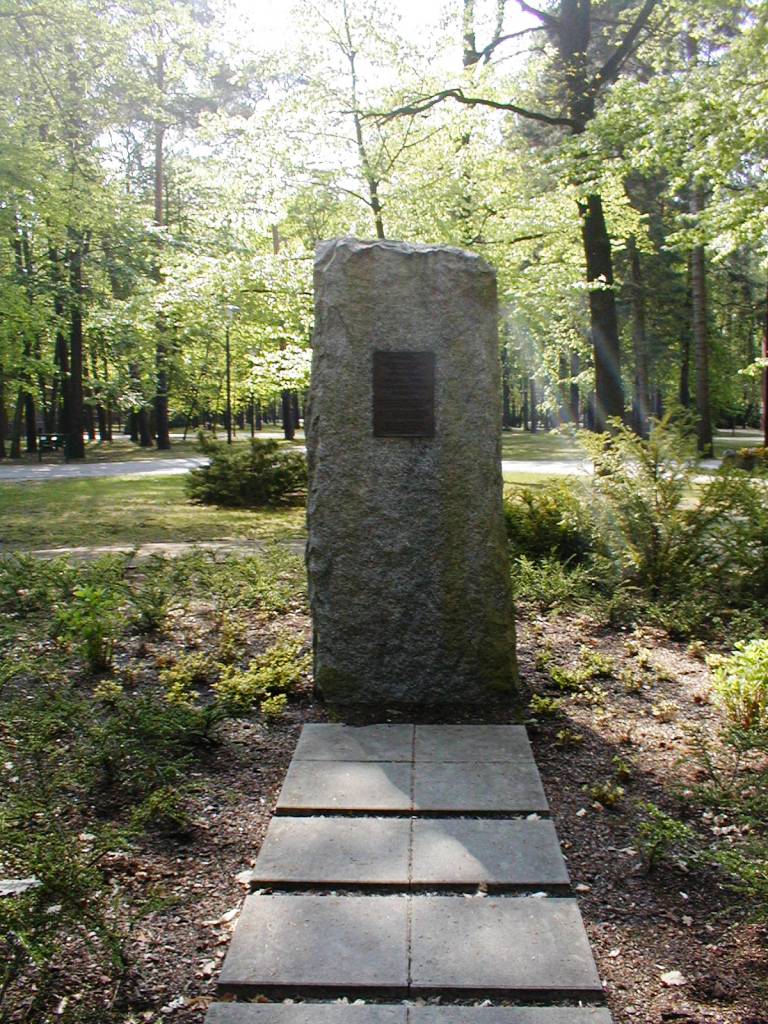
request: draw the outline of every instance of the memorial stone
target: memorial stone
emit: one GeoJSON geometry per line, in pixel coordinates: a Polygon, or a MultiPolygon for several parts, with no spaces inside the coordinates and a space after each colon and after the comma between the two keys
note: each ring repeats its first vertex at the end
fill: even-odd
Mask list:
{"type": "Polygon", "coordinates": [[[316,687],[332,705],[374,713],[389,709],[483,706],[512,694],[515,681],[514,631],[507,545],[503,515],[500,446],[501,409],[495,272],[478,257],[453,248],[344,238],[320,244],[315,261],[316,318],[307,442],[310,477],[307,558],[314,639],[316,687]]]}

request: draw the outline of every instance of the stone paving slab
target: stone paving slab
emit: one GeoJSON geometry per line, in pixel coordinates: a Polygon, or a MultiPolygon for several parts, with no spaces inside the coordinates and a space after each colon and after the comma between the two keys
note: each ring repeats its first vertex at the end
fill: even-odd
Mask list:
{"type": "Polygon", "coordinates": [[[289,767],[276,809],[278,814],[289,814],[293,812],[340,811],[375,812],[408,812],[411,807],[411,764],[399,762],[369,762],[293,761],[289,767]]]}
{"type": "Polygon", "coordinates": [[[264,992],[273,989],[296,991],[332,989],[342,989],[346,992],[370,990],[395,990],[404,994],[408,983],[407,898],[397,896],[319,896],[298,894],[281,896],[253,895],[247,897],[219,978],[219,989],[227,993],[264,992]]]}
{"type": "Polygon", "coordinates": [[[311,884],[322,883],[330,887],[355,884],[394,885],[407,889],[409,878],[410,820],[397,818],[371,819],[364,820],[344,817],[275,817],[271,822],[251,876],[254,885],[311,884]]]}
{"type": "Polygon", "coordinates": [[[429,1007],[414,1007],[409,1010],[408,1024],[613,1024],[610,1012],[603,1007],[485,1007],[445,1006],[431,1006],[429,1007]]]}
{"type": "Polygon", "coordinates": [[[601,995],[602,989],[576,901],[572,899],[424,897],[411,897],[411,991],[454,991],[503,992],[509,995],[566,996],[601,995]]]}
{"type": "Polygon", "coordinates": [[[435,886],[455,884],[487,884],[534,887],[567,886],[570,878],[551,821],[437,818],[413,820],[411,884],[417,886],[435,886]]]}
{"type": "Polygon", "coordinates": [[[304,726],[294,755],[294,761],[318,760],[327,761],[373,761],[410,762],[413,758],[413,740],[414,726],[405,724],[380,724],[358,727],[326,723],[311,723],[304,726]]]}
{"type": "Polygon", "coordinates": [[[548,805],[537,768],[532,761],[480,764],[456,763],[451,764],[417,763],[414,770],[414,810],[422,812],[442,812],[465,813],[481,812],[498,813],[525,813],[547,811],[548,805]]]}
{"type": "Polygon", "coordinates": [[[611,1015],[607,1009],[600,1007],[482,1007],[448,1006],[411,1007],[374,1004],[365,1005],[308,1003],[296,1005],[269,1004],[218,1003],[210,1005],[204,1024],[611,1024],[611,1015]]]}
{"type": "MultiPolygon", "coordinates": [[[[391,1006],[376,1004],[357,1005],[351,1004],[322,1004],[316,1003],[292,1005],[276,1004],[246,1004],[229,1003],[211,1005],[205,1018],[205,1024],[407,1024],[407,1010],[405,1006],[391,1006]]],[[[560,1024],[559,1020],[551,1024],[560,1024]]]]}
{"type": "Polygon", "coordinates": [[[415,731],[415,762],[466,762],[470,763],[514,761],[524,759],[534,760],[525,726],[503,725],[417,725],[415,731]]]}

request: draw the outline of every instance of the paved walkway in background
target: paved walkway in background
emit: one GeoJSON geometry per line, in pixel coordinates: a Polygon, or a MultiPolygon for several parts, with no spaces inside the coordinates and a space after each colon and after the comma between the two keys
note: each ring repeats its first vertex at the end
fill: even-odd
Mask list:
{"type": "Polygon", "coordinates": [[[40,481],[68,479],[81,479],[128,476],[181,475],[210,461],[205,456],[191,456],[182,458],[146,459],[121,462],[81,463],[49,463],[14,465],[0,465],[0,482],[40,481]]]}
{"type": "Polygon", "coordinates": [[[216,1003],[209,1008],[205,1024],[610,1024],[600,980],[557,839],[525,729],[521,726],[377,725],[358,728],[334,724],[305,725],[251,877],[252,894],[247,897],[217,983],[220,994],[239,1001],[216,1003]],[[414,1005],[427,1000],[455,1005],[414,1005]]]}
{"type": "MultiPolygon", "coordinates": [[[[78,463],[56,463],[18,466],[0,465],[0,482],[40,481],[49,480],[98,478],[128,476],[180,475],[207,463],[207,457],[193,456],[184,458],[148,459],[128,462],[78,463]]],[[[554,460],[512,460],[504,459],[501,464],[502,472],[547,475],[563,475],[586,476],[593,472],[592,464],[588,461],[572,459],[554,460]]],[[[716,469],[720,464],[718,459],[707,459],[700,462],[701,469],[716,469]]],[[[295,447],[296,452],[306,449],[295,447]]]]}

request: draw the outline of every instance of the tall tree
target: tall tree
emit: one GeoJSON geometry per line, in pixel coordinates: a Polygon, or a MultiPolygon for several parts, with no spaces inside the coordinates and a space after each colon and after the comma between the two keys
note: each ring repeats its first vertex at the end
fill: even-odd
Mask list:
{"type": "MultiPolygon", "coordinates": [[[[619,19],[612,17],[612,3],[593,4],[586,0],[561,0],[546,11],[517,0],[518,8],[537,22],[537,26],[516,32],[504,32],[505,0],[499,0],[494,35],[486,46],[478,50],[474,30],[467,25],[471,4],[464,7],[465,68],[490,62],[505,44],[521,35],[536,31],[544,34],[549,45],[539,93],[549,99],[550,109],[537,109],[519,102],[487,95],[470,94],[464,86],[452,87],[419,97],[389,113],[389,117],[426,111],[448,98],[470,107],[484,106],[508,112],[526,121],[577,137],[584,134],[597,113],[599,101],[619,77],[638,46],[658,0],[647,0],[624,8],[619,19]]],[[[586,275],[589,287],[590,327],[594,361],[597,430],[604,430],[608,417],[623,415],[624,405],[621,372],[620,341],[614,289],[612,248],[601,193],[588,185],[578,200],[586,275]]],[[[574,169],[574,184],[578,184],[578,163],[574,169]]]]}

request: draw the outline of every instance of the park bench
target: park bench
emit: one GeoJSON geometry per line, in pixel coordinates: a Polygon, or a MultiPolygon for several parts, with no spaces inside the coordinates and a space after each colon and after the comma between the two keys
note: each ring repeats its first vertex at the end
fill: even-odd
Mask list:
{"type": "Polygon", "coordinates": [[[42,456],[44,452],[49,452],[64,449],[66,443],[67,435],[63,433],[44,433],[40,432],[37,439],[38,461],[42,461],[42,456]]]}

